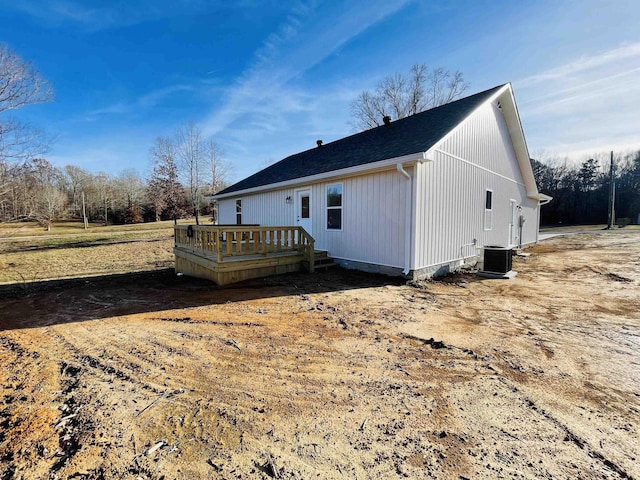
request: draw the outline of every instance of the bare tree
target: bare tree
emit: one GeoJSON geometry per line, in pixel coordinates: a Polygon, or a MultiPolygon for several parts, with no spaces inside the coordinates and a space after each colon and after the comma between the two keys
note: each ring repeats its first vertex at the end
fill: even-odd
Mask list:
{"type": "Polygon", "coordinates": [[[211,195],[214,195],[226,187],[233,172],[233,166],[228,160],[224,158],[224,153],[214,140],[211,139],[204,143],[204,152],[205,158],[210,168],[211,174],[211,195]]]}
{"type": "Polygon", "coordinates": [[[27,123],[21,122],[14,118],[0,118],[0,161],[11,162],[22,161],[44,155],[49,149],[52,139],[46,137],[42,131],[27,123]]]}
{"type": "Polygon", "coordinates": [[[19,109],[27,105],[51,101],[53,97],[53,90],[49,84],[30,63],[24,60],[5,45],[0,44],[0,200],[4,201],[3,197],[9,194],[8,188],[12,177],[11,172],[20,167],[20,163],[45,153],[49,142],[41,132],[27,124],[2,115],[6,112],[19,109]]]}
{"type": "MultiPolygon", "coordinates": [[[[30,63],[24,60],[5,45],[0,45],[0,114],[32,104],[47,102],[53,100],[53,90],[49,84],[30,63]]],[[[2,117],[0,121],[0,161],[5,162],[9,160],[33,158],[36,154],[44,153],[46,142],[41,132],[27,124],[14,119],[2,117]]]]}
{"type": "Polygon", "coordinates": [[[108,226],[108,209],[113,200],[113,180],[110,175],[104,172],[99,172],[93,179],[93,186],[97,195],[97,202],[98,210],[103,209],[104,226],[108,226]]]}
{"type": "Polygon", "coordinates": [[[142,180],[138,172],[134,169],[125,169],[116,177],[114,182],[115,192],[115,198],[118,216],[127,224],[136,223],[141,223],[143,220],[141,212],[141,205],[145,195],[145,188],[142,180]]]}
{"type": "Polygon", "coordinates": [[[6,183],[5,194],[2,198],[2,214],[0,220],[36,220],[50,231],[52,222],[64,211],[65,203],[64,185],[62,173],[47,160],[40,158],[36,158],[14,166],[7,172],[8,176],[6,183]]]}
{"type": "Polygon", "coordinates": [[[46,231],[50,231],[53,222],[58,216],[64,208],[66,197],[63,191],[54,185],[48,184],[38,191],[38,222],[48,230],[46,231]]]}
{"type": "Polygon", "coordinates": [[[68,192],[72,215],[78,217],[82,214],[82,193],[88,189],[91,183],[91,174],[80,168],[74,165],[68,165],[64,167],[64,176],[65,190],[68,192]]]}
{"type": "Polygon", "coordinates": [[[193,122],[189,122],[177,130],[176,135],[176,148],[177,156],[182,173],[189,192],[190,199],[193,212],[197,225],[199,225],[199,212],[206,169],[204,150],[204,145],[200,129],[193,122]]]}
{"type": "Polygon", "coordinates": [[[394,120],[406,117],[434,107],[448,103],[462,96],[469,86],[464,80],[462,73],[458,71],[452,72],[443,68],[438,68],[431,70],[424,64],[416,64],[410,70],[408,75],[397,73],[383,79],[377,86],[374,91],[364,91],[352,102],[351,109],[352,124],[356,130],[364,130],[382,125],[386,116],[394,120]]]}
{"type": "MultiPolygon", "coordinates": [[[[233,169],[233,165],[225,159],[222,151],[213,139],[205,143],[205,156],[211,170],[211,190],[210,194],[214,195],[226,187],[229,181],[233,169]]],[[[217,204],[210,204],[211,219],[213,223],[217,223],[218,215],[217,204]]]]}
{"type": "Polygon", "coordinates": [[[195,216],[196,224],[199,224],[203,195],[210,190],[212,194],[217,193],[228,182],[233,166],[224,159],[223,152],[212,139],[205,141],[199,128],[192,122],[188,122],[177,129],[173,138],[157,138],[155,144],[150,150],[150,155],[154,160],[154,170],[148,182],[148,193],[156,214],[156,219],[160,219],[160,211],[174,219],[183,216],[182,202],[184,190],[182,186],[187,189],[191,213],[195,216]]]}
{"type": "Polygon", "coordinates": [[[24,60],[5,45],[0,45],[0,113],[5,111],[18,109],[30,104],[46,102],[53,100],[53,91],[50,85],[39,73],[32,64],[24,60]]]}

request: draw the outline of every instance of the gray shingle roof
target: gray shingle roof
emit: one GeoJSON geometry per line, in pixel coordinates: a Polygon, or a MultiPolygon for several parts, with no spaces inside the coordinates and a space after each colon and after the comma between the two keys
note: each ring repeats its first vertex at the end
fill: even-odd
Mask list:
{"type": "Polygon", "coordinates": [[[365,131],[335,141],[288,157],[254,174],[219,192],[220,195],[342,169],[426,151],[450,131],[501,87],[501,85],[447,104],[365,131]]]}

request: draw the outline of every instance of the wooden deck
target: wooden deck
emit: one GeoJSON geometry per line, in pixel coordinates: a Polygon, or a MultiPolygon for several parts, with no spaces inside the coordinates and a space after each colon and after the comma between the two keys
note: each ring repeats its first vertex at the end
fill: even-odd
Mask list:
{"type": "Polygon", "coordinates": [[[249,279],[298,271],[304,268],[313,273],[315,262],[314,239],[301,227],[284,226],[274,227],[246,226],[216,226],[176,225],[174,229],[175,243],[174,251],[176,272],[192,276],[211,280],[218,284],[223,285],[249,279]]]}

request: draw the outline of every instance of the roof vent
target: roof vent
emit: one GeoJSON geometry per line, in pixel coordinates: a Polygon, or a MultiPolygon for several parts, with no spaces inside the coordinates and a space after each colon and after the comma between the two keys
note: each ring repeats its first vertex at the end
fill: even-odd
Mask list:
{"type": "Polygon", "coordinates": [[[322,140],[317,140],[316,142],[319,149],[322,146],[323,142],[322,140]]]}
{"type": "Polygon", "coordinates": [[[496,104],[497,108],[502,111],[502,106],[499,100],[497,100],[495,104],[496,104]]]}
{"type": "Polygon", "coordinates": [[[383,119],[384,125],[388,125],[387,126],[391,123],[391,117],[387,115],[388,116],[384,116],[383,119]]]}

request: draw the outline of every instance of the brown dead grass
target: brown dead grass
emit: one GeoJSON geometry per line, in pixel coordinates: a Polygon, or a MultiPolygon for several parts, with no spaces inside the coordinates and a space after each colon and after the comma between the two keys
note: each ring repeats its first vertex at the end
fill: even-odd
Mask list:
{"type": "Polygon", "coordinates": [[[0,301],[0,474],[7,478],[335,478],[639,478],[640,382],[640,235],[615,232],[553,239],[532,249],[530,258],[515,258],[516,279],[507,282],[461,275],[412,287],[392,279],[342,271],[312,275],[289,275],[221,288],[203,282],[161,274],[99,280],[0,301]]]}
{"type": "Polygon", "coordinates": [[[149,231],[128,233],[116,232],[106,232],[100,235],[81,235],[58,237],[40,237],[23,240],[10,240],[0,241],[0,283],[27,283],[45,280],[70,278],[153,270],[173,267],[173,230],[167,228],[149,231]]]}

